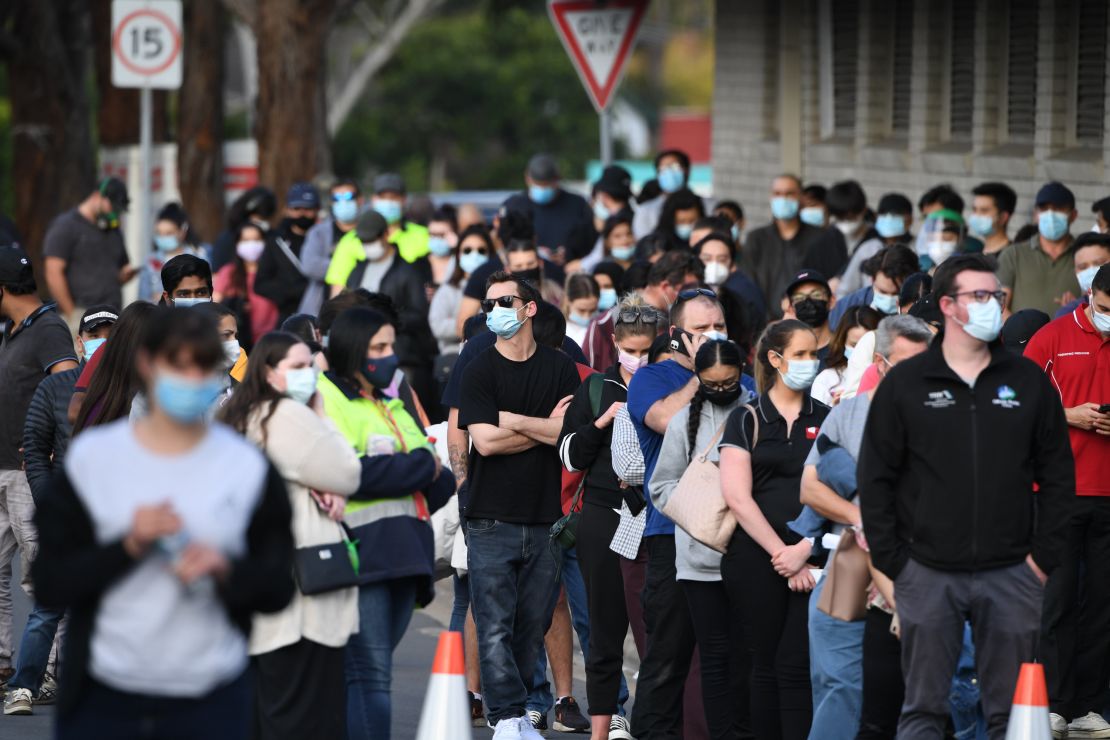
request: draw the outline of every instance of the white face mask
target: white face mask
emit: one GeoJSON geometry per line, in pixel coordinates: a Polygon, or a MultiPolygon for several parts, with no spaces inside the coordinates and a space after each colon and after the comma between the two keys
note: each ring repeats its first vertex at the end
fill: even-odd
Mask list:
{"type": "Polygon", "coordinates": [[[373,242],[363,244],[367,259],[371,261],[377,261],[381,259],[385,256],[385,248],[381,240],[378,240],[373,242]]]}
{"type": "Polygon", "coordinates": [[[721,284],[728,278],[729,274],[728,266],[722,263],[716,262],[710,262],[705,265],[704,278],[707,284],[716,286],[721,284]]]}
{"type": "Polygon", "coordinates": [[[222,342],[227,366],[232,368],[238,360],[242,351],[239,343],[235,338],[222,342]]]}
{"type": "Polygon", "coordinates": [[[855,220],[853,221],[837,221],[835,224],[838,230],[846,237],[852,236],[859,230],[862,224],[862,220],[855,220]]]}

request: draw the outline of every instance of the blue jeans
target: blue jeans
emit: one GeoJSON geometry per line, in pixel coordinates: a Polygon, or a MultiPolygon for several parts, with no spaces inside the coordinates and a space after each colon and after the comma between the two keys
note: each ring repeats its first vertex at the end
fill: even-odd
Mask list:
{"type": "Polygon", "coordinates": [[[488,519],[465,519],[468,550],[468,578],[470,582],[471,602],[478,635],[481,684],[490,724],[495,725],[502,719],[524,716],[528,694],[532,690],[534,667],[557,597],[555,561],[549,548],[549,527],[544,525],[523,525],[488,519]]]}
{"type": "Polygon", "coordinates": [[[56,610],[45,608],[36,603],[29,615],[23,634],[17,659],[15,673],[8,685],[9,689],[23,688],[28,689],[34,694],[38,694],[47,669],[53,642],[60,622],[64,615],[64,610],[56,610]]]}
{"type": "Polygon", "coordinates": [[[456,573],[452,576],[454,598],[448,630],[463,633],[465,628],[465,623],[470,601],[468,576],[460,576],[456,573]]]}
{"type": "Polygon", "coordinates": [[[808,612],[810,670],[813,698],[813,717],[809,739],[817,740],[854,740],[859,729],[863,697],[863,639],[866,620],[848,622],[833,618],[816,608],[826,579],[822,579],[811,594],[808,612]]]}
{"type": "Polygon", "coordinates": [[[347,687],[347,709],[348,739],[353,740],[389,740],[391,724],[391,701],[390,692],[392,668],[392,653],[401,640],[410,622],[416,603],[417,579],[403,578],[359,586],[359,632],[349,638],[345,654],[345,672],[347,687]]]}
{"type": "Polygon", "coordinates": [[[975,667],[975,654],[970,623],[965,623],[963,645],[953,680],[949,698],[956,740],[986,740],[987,736],[986,720],[979,701],[979,693],[978,679],[975,667]]]}
{"type": "MultiPolygon", "coordinates": [[[[563,551],[561,573],[562,585],[565,589],[573,626],[578,638],[584,660],[587,655],[590,629],[586,591],[575,548],[563,551]]],[[[554,698],[551,685],[547,678],[547,657],[545,649],[541,649],[537,660],[532,690],[527,698],[526,709],[538,711],[546,716],[554,705],[554,698]]],[[[623,707],[629,696],[626,681],[622,671],[619,701],[623,715],[623,707]]],[[[556,601],[558,597],[558,584],[555,584],[556,601]]]]}

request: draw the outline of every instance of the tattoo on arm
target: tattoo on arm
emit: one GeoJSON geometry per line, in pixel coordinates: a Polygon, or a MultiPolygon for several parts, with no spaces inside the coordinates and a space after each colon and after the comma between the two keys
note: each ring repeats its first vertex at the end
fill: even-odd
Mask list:
{"type": "Polygon", "coordinates": [[[466,479],[467,475],[468,455],[457,445],[449,444],[448,447],[450,465],[455,476],[457,484],[460,484],[466,479]]]}

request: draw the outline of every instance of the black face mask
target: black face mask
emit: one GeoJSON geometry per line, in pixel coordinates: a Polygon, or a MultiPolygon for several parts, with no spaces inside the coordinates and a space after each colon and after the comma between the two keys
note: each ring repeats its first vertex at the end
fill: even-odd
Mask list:
{"type": "Polygon", "coordinates": [[[828,301],[821,301],[810,298],[807,298],[794,305],[794,310],[795,314],[799,320],[813,328],[817,328],[825,324],[829,315],[829,305],[828,301]]]}
{"type": "Polygon", "coordinates": [[[530,270],[518,271],[513,272],[512,275],[517,278],[529,281],[534,287],[539,288],[542,278],[541,268],[538,267],[530,270]]]}
{"type": "Polygon", "coordinates": [[[717,406],[727,406],[733,403],[739,398],[742,391],[742,387],[738,382],[735,388],[728,390],[712,390],[702,385],[700,391],[704,399],[717,406]]]}
{"type": "Polygon", "coordinates": [[[291,219],[291,223],[296,227],[302,231],[306,231],[316,224],[316,220],[314,216],[301,216],[296,218],[291,219]]]}
{"type": "Polygon", "coordinates": [[[97,213],[96,222],[97,227],[103,231],[108,231],[118,229],[120,224],[118,214],[114,211],[107,213],[97,213]]]}

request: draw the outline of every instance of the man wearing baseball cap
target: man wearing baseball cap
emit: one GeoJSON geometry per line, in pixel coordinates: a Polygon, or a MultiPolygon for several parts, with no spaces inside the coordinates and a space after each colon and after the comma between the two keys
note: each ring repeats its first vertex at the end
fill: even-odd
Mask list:
{"type": "Polygon", "coordinates": [[[58,313],[76,329],[76,322],[87,306],[101,304],[122,307],[122,285],[134,278],[139,269],[130,265],[120,228],[120,215],[128,209],[129,199],[126,187],[118,178],[108,177],[101,180],[94,191],[75,208],[60,215],[52,222],[45,236],[43,246],[45,275],[48,289],[56,302],[58,313]]]}
{"type": "Polygon", "coordinates": [[[1070,233],[1070,226],[1077,217],[1074,194],[1062,183],[1053,181],[1043,185],[1036,195],[1034,215],[1039,231],[1028,242],[1015,244],[1000,255],[997,275],[1006,296],[1006,308],[1011,312],[1033,307],[1053,317],[1060,307],[1078,296],[1080,291],[1074,268],[1073,249],[1074,240],[1070,233]]]}
{"type": "Polygon", "coordinates": [[[255,292],[275,303],[279,310],[279,323],[297,312],[308,283],[301,260],[303,246],[308,232],[316,223],[320,205],[319,196],[314,186],[306,181],[293,184],[287,194],[284,216],[277,226],[259,261],[254,288],[255,292]]]}
{"type": "Polygon", "coordinates": [[[11,560],[16,546],[20,547],[24,589],[30,593],[30,563],[37,548],[37,537],[31,524],[34,508],[30,489],[23,467],[22,453],[24,422],[32,395],[41,381],[48,376],[77,367],[77,357],[70,332],[52,304],[43,304],[37,293],[37,286],[28,255],[18,245],[4,244],[0,246],[0,321],[4,322],[0,342],[0,447],[0,573],[8,574],[0,577],[0,679],[6,681],[12,674],[11,560]]]}
{"type": "MultiPolygon", "coordinates": [[[[36,499],[45,494],[53,473],[61,468],[70,439],[72,427],[68,417],[68,407],[83,365],[50,375],[39,383],[31,398],[23,427],[22,440],[24,468],[32,497],[36,499]]],[[[52,647],[64,610],[42,607],[36,602],[24,628],[14,674],[8,683],[3,712],[9,715],[31,714],[34,701],[50,701],[56,690],[52,657],[52,647]]],[[[88,308],[80,319],[77,346],[81,356],[87,361],[107,339],[118,318],[118,313],[113,307],[103,304],[88,308]]]]}
{"type": "Polygon", "coordinates": [[[389,242],[396,245],[398,254],[404,261],[417,266],[429,283],[431,279],[431,272],[426,257],[430,252],[428,231],[426,227],[407,220],[404,215],[407,193],[403,178],[398,173],[384,173],[375,177],[370,205],[372,209],[381,215],[388,225],[386,236],[389,242]]]}
{"type": "Polygon", "coordinates": [[[836,299],[826,277],[814,269],[805,269],[796,274],[787,286],[781,304],[781,309],[785,318],[797,319],[813,328],[818,340],[818,358],[823,366],[828,353],[832,335],[829,325],[830,310],[836,305],[836,299]]]}

